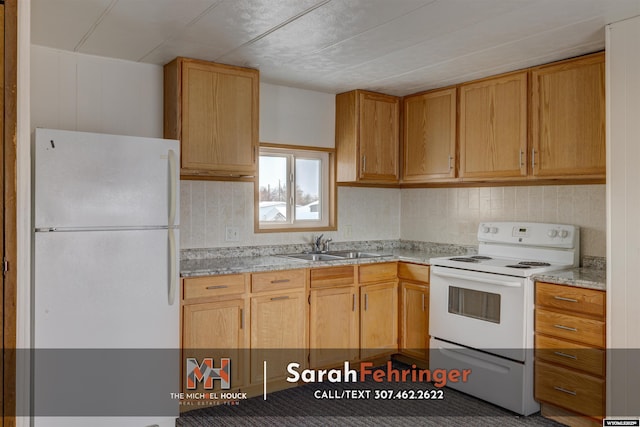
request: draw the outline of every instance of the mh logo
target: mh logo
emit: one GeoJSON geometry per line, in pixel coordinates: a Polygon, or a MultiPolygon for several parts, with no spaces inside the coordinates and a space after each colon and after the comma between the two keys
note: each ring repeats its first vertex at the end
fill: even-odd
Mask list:
{"type": "Polygon", "coordinates": [[[208,390],[213,389],[213,380],[221,380],[221,389],[231,389],[230,358],[220,358],[221,364],[220,368],[213,368],[213,358],[204,358],[202,364],[198,364],[197,358],[186,358],[187,371],[187,390],[195,390],[198,382],[204,381],[204,388],[208,390]]]}

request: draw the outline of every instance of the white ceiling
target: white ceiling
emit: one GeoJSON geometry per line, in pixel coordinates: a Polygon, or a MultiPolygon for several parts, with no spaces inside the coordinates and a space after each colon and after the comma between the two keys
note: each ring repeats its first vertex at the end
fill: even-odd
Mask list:
{"type": "Polygon", "coordinates": [[[32,43],[70,51],[163,65],[178,55],[261,69],[261,81],[289,86],[336,93],[358,88],[404,95],[604,49],[604,25],[640,14],[640,0],[32,0],[32,43]]]}

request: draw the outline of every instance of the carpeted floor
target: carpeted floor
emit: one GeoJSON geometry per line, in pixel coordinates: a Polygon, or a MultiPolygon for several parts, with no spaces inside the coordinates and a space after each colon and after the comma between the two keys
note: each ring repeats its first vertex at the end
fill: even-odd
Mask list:
{"type": "Polygon", "coordinates": [[[474,426],[478,427],[511,426],[556,426],[560,425],[537,414],[525,417],[449,388],[436,389],[431,383],[422,384],[378,383],[368,381],[355,384],[315,383],[268,394],[266,401],[259,397],[240,401],[237,405],[230,406],[224,405],[194,410],[183,414],[176,423],[177,427],[238,426],[321,426],[334,425],[359,427],[384,425],[401,426],[474,426]],[[368,399],[317,399],[314,395],[324,392],[342,393],[343,390],[392,390],[394,396],[397,391],[414,390],[413,396],[423,395],[424,391],[442,390],[442,400],[374,399],[372,393],[368,399]]]}

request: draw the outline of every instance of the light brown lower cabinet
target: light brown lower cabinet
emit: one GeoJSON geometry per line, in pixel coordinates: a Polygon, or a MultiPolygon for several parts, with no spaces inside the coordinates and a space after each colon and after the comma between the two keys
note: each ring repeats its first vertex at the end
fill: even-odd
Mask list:
{"type": "Polygon", "coordinates": [[[399,288],[399,302],[400,324],[399,333],[400,337],[399,346],[399,352],[404,355],[424,361],[428,361],[429,355],[429,266],[400,262],[398,266],[399,288]]]}
{"type": "Polygon", "coordinates": [[[360,325],[360,359],[366,359],[390,353],[397,352],[398,347],[397,330],[397,281],[393,281],[360,286],[360,304],[361,308],[360,325]]]}
{"type": "Polygon", "coordinates": [[[537,282],[536,286],[534,396],[541,404],[542,415],[571,426],[601,425],[605,412],[606,373],[605,330],[605,299],[606,295],[603,291],[537,282]]]}
{"type": "Polygon", "coordinates": [[[288,363],[296,361],[304,368],[307,362],[306,324],[305,320],[307,303],[304,290],[294,290],[286,292],[255,297],[251,297],[251,383],[262,383],[264,369],[263,362],[267,360],[267,380],[272,381],[286,377],[288,363]]]}
{"type": "Polygon", "coordinates": [[[429,289],[427,285],[421,285],[409,282],[400,281],[400,311],[401,315],[400,324],[400,346],[399,351],[405,355],[423,360],[428,360],[429,354],[429,334],[428,329],[429,311],[429,289]]]}
{"type": "Polygon", "coordinates": [[[342,287],[319,289],[311,289],[310,294],[310,368],[315,368],[341,365],[346,361],[352,361],[358,359],[359,315],[357,288],[352,286],[342,287]]]}
{"type": "MultiPolygon", "coordinates": [[[[185,279],[183,286],[184,299],[182,309],[182,349],[181,366],[182,390],[186,392],[186,358],[195,358],[200,365],[204,358],[213,358],[214,365],[219,368],[220,358],[231,358],[231,388],[235,389],[245,386],[248,382],[247,374],[249,360],[247,351],[249,343],[247,302],[243,297],[245,275],[230,275],[209,278],[185,279]],[[230,289],[238,295],[227,295],[230,289]]],[[[198,381],[196,390],[189,391],[205,391],[203,381],[198,381]]],[[[214,381],[213,391],[220,390],[220,381],[214,381]]]]}
{"type": "MultiPolygon", "coordinates": [[[[231,300],[219,302],[185,305],[184,309],[183,346],[184,350],[182,360],[184,364],[187,357],[195,357],[199,364],[206,358],[213,358],[215,367],[219,367],[220,358],[231,358],[231,382],[233,388],[243,387],[246,383],[245,379],[247,355],[243,349],[247,347],[245,341],[247,334],[244,322],[245,310],[245,300],[231,300]]],[[[203,382],[198,382],[196,391],[204,391],[203,382]]],[[[220,390],[220,381],[214,381],[214,391],[220,390]]]]}

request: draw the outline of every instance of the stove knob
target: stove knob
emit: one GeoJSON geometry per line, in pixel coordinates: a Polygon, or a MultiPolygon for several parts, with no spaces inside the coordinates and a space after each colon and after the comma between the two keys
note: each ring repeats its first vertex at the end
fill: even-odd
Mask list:
{"type": "Polygon", "coordinates": [[[489,233],[490,229],[489,227],[485,226],[482,227],[482,232],[485,233],[489,233]]]}
{"type": "Polygon", "coordinates": [[[560,236],[561,238],[565,238],[568,237],[569,233],[567,230],[561,230],[560,232],[560,236]]]}
{"type": "Polygon", "coordinates": [[[557,236],[558,234],[557,230],[553,229],[552,229],[547,232],[548,237],[553,238],[557,236]]]}
{"type": "Polygon", "coordinates": [[[490,231],[492,234],[496,234],[498,232],[498,228],[496,227],[492,227],[491,226],[490,231]]]}

